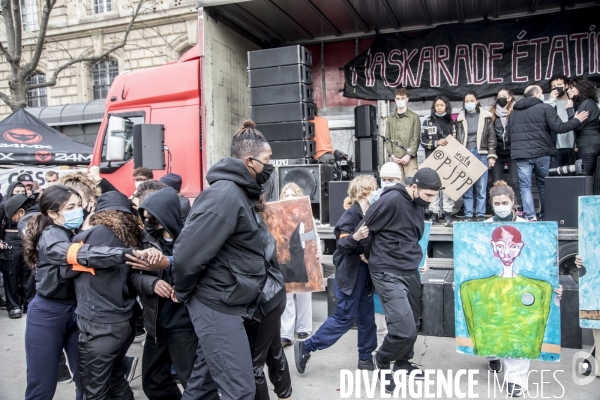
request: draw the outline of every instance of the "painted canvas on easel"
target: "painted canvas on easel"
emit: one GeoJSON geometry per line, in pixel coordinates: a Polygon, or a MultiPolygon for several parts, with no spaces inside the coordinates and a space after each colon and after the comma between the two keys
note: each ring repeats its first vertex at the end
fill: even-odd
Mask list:
{"type": "Polygon", "coordinates": [[[481,356],[552,361],[560,361],[560,304],[553,289],[558,288],[558,230],[556,222],[480,223],[467,222],[454,224],[455,314],[457,352],[481,356]]]}
{"type": "Polygon", "coordinates": [[[585,196],[579,198],[579,224],[578,228],[579,238],[579,253],[584,261],[584,267],[579,270],[579,294],[580,316],[580,326],[583,328],[591,328],[600,329],[600,215],[600,196],[585,196]]]}
{"type": "Polygon", "coordinates": [[[269,215],[265,222],[267,226],[277,241],[277,259],[286,283],[286,289],[287,293],[324,291],[324,286],[322,268],[320,262],[316,257],[318,247],[317,242],[318,238],[314,221],[309,196],[296,199],[286,200],[269,203],[269,215]]]}

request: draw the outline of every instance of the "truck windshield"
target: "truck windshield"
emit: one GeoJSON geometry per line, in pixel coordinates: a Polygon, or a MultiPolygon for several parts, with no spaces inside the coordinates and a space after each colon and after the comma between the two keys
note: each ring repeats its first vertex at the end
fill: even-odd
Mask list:
{"type": "MultiPolygon", "coordinates": [[[[139,124],[143,124],[145,118],[143,112],[137,113],[130,113],[116,114],[111,114],[125,119],[125,130],[124,134],[118,133],[114,135],[117,136],[124,137],[125,141],[125,153],[123,162],[127,162],[129,160],[133,157],[133,126],[139,124]]],[[[103,140],[102,153],[102,157],[101,161],[106,162],[107,143],[108,137],[107,132],[105,132],[103,140]]]]}

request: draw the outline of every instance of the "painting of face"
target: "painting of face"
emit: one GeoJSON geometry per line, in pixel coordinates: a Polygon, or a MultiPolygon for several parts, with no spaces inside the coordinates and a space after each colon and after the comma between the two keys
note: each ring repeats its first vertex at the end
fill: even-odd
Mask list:
{"type": "Polygon", "coordinates": [[[518,235],[514,232],[515,228],[509,226],[505,227],[501,227],[497,228],[498,234],[494,230],[493,238],[491,242],[493,249],[494,257],[499,258],[504,265],[505,266],[511,266],[516,258],[520,256],[524,243],[520,240],[521,236],[517,230],[518,235]]]}

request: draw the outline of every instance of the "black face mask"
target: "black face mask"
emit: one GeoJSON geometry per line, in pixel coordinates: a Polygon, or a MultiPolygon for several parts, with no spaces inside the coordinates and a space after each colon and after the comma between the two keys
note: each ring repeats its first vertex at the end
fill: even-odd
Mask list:
{"type": "Polygon", "coordinates": [[[146,230],[151,236],[158,237],[162,237],[164,232],[164,228],[159,228],[157,223],[148,221],[149,220],[144,220],[143,222],[146,230]]]}
{"type": "Polygon", "coordinates": [[[565,91],[564,87],[555,87],[554,89],[557,91],[558,97],[562,97],[565,93],[565,91]]]}
{"type": "Polygon", "coordinates": [[[274,170],[274,166],[271,164],[266,164],[256,159],[253,159],[263,165],[263,169],[259,174],[253,167],[249,167],[253,169],[256,174],[256,182],[260,185],[266,183],[269,179],[274,170]]]}
{"type": "Polygon", "coordinates": [[[497,103],[500,107],[505,108],[508,103],[508,99],[506,98],[498,98],[497,103]]]}
{"type": "Polygon", "coordinates": [[[417,192],[413,200],[414,203],[421,207],[428,210],[430,203],[422,199],[419,195],[418,189],[417,192]]]}

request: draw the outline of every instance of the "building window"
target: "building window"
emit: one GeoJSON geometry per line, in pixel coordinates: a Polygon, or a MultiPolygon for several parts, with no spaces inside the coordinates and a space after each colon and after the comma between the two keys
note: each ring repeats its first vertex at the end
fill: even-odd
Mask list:
{"type": "Polygon", "coordinates": [[[104,100],[108,93],[109,88],[115,78],[118,74],[118,62],[113,59],[110,59],[98,62],[92,66],[91,73],[93,88],[93,100],[104,100]]]}
{"type": "Polygon", "coordinates": [[[93,0],[94,13],[97,14],[104,13],[112,11],[112,0],[93,0]]]}
{"type": "MultiPolygon", "coordinates": [[[[27,102],[29,107],[42,107],[47,105],[47,100],[46,87],[31,89],[27,91],[27,102]]],[[[26,80],[27,84],[31,84],[46,83],[46,75],[42,73],[36,73],[30,76],[26,80]]]]}
{"type": "Polygon", "coordinates": [[[25,31],[32,31],[39,30],[38,19],[38,8],[35,0],[20,0],[21,10],[22,29],[25,31]]]}

